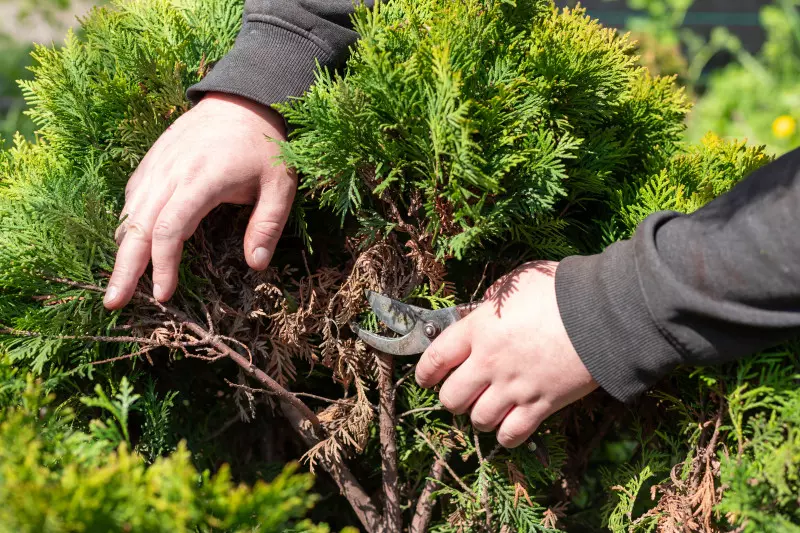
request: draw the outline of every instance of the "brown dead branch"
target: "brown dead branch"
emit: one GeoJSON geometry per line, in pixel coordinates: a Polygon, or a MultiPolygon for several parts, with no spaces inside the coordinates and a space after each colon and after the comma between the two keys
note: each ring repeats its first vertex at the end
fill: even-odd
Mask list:
{"type": "MultiPolygon", "coordinates": [[[[339,488],[342,495],[346,497],[360,521],[368,533],[380,533],[382,520],[379,511],[370,497],[364,490],[356,478],[342,461],[333,461],[325,456],[321,456],[318,461],[330,475],[339,488]]],[[[292,405],[281,400],[281,408],[289,423],[293,426],[309,448],[316,446],[320,441],[314,433],[307,419],[292,405]]]]}
{"type": "Polygon", "coordinates": [[[683,532],[690,533],[715,533],[719,530],[714,523],[714,509],[721,499],[723,488],[715,486],[715,480],[718,476],[720,465],[716,455],[719,442],[720,431],[726,407],[722,400],[715,418],[700,425],[704,429],[714,427],[708,442],[704,444],[705,436],[701,434],[688,476],[685,480],[680,478],[679,472],[685,465],[681,462],[672,468],[669,481],[653,488],[652,494],[662,493],[656,507],[635,521],[636,524],[652,516],[659,516],[657,530],[661,533],[683,532]]]}
{"type": "MultiPolygon", "coordinates": [[[[198,340],[234,361],[244,372],[257,380],[270,394],[279,397],[281,408],[288,421],[310,448],[319,443],[322,429],[317,416],[298,398],[280,385],[243,356],[226,344],[220,337],[210,334],[208,330],[193,320],[182,311],[164,305],[152,298],[139,292],[135,295],[136,299],[155,306],[165,314],[171,315],[183,327],[196,335],[198,340]]],[[[343,462],[333,462],[323,457],[319,461],[339,487],[342,494],[348,499],[360,521],[370,533],[377,533],[380,529],[380,515],[376,507],[352,473],[343,462]]],[[[52,279],[54,281],[78,288],[101,293],[106,292],[102,288],[86,284],[79,284],[68,280],[52,279]]],[[[153,343],[150,339],[134,337],[126,338],[111,337],[106,339],[111,342],[137,342],[142,341],[146,344],[153,343]]],[[[84,340],[98,341],[97,337],[88,337],[84,340]]],[[[12,334],[12,330],[7,330],[7,334],[12,334]]]]}
{"type": "Polygon", "coordinates": [[[433,492],[440,483],[444,473],[445,467],[445,463],[437,459],[434,463],[427,481],[417,502],[409,533],[423,533],[427,531],[432,515],[435,504],[435,500],[432,497],[433,492]]]}
{"type": "Polygon", "coordinates": [[[397,442],[396,426],[398,422],[396,414],[396,390],[393,385],[394,356],[385,354],[376,354],[379,376],[380,413],[380,425],[379,429],[383,474],[384,514],[384,526],[387,532],[400,531],[402,527],[402,511],[400,505],[397,442]]]}

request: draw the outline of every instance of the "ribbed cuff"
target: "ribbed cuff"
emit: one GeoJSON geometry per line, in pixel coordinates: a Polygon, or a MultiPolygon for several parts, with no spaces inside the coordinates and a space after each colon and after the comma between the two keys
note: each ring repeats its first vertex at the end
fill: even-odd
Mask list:
{"type": "Polygon", "coordinates": [[[188,89],[187,96],[195,104],[208,92],[220,92],[245,97],[266,106],[286,102],[289,98],[302,96],[313,84],[318,62],[322,65],[328,65],[332,60],[331,55],[311,39],[287,28],[261,21],[247,21],[244,25],[233,48],[211,71],[202,81],[188,89]]]}
{"type": "Polygon", "coordinates": [[[633,241],[625,241],[614,244],[598,255],[569,257],[562,261],[556,273],[556,296],[562,320],[573,345],[589,372],[603,389],[622,402],[631,402],[681,362],[681,356],[660,332],[646,304],[637,272],[633,241]]]}

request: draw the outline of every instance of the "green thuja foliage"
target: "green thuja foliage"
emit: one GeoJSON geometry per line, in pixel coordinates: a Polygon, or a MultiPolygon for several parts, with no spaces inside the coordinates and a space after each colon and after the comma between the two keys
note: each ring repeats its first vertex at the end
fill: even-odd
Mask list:
{"type": "Polygon", "coordinates": [[[197,471],[192,464],[191,455],[183,443],[168,458],[159,458],[149,465],[141,456],[130,451],[127,417],[139,398],[131,393],[130,385],[123,380],[120,393],[112,399],[98,386],[98,396],[83,399],[86,404],[102,408],[109,416],[106,421],[95,420],[89,433],[75,429],[73,412],[53,403],[53,395],[45,395],[29,376],[25,390],[0,411],[0,498],[3,502],[0,512],[0,531],[41,533],[86,531],[167,532],[258,531],[271,532],[300,531],[323,533],[330,530],[300,520],[316,500],[307,493],[314,481],[307,475],[293,475],[295,468],[289,468],[269,484],[260,482],[251,488],[233,483],[228,467],[223,467],[215,474],[197,471]]]}
{"type": "MultiPolygon", "coordinates": [[[[379,364],[346,327],[352,319],[378,329],[363,300],[363,289],[372,288],[432,308],[467,300],[524,260],[597,252],[632,233],[647,214],[664,209],[693,212],[769,160],[759,149],[710,137],[694,148],[680,142],[689,105],[673,79],[653,76],[638,64],[631,42],[577,10],[556,10],[549,0],[388,1],[357,12],[353,20],[361,38],[341,72],[320,72],[308,94],[282,107],[293,131],[281,154],[301,175],[301,191],[290,227],[268,273],[250,273],[240,251],[247,209],[226,207],[211,215],[185,249],[179,292],[168,307],[153,305],[147,274],[135,303],[122,312],[107,313],[101,301],[117,248],[114,237],[127,178],[159,135],[190,106],[183,92],[230,48],[238,31],[242,6],[239,0],[118,0],[110,7],[94,10],[61,48],[37,47],[33,80],[22,84],[40,134],[34,144],[20,139],[0,157],[0,490],[12,500],[0,512],[0,523],[31,531],[119,530],[266,531],[313,527],[297,520],[310,507],[309,478],[281,472],[284,464],[300,458],[317,473],[349,472],[379,514],[384,511],[381,469],[385,460],[377,423],[379,364]],[[226,345],[287,388],[301,393],[321,422],[317,434],[297,436],[296,412],[267,395],[228,359],[198,360],[215,354],[209,339],[226,345]],[[191,338],[187,324],[215,332],[191,338]],[[24,377],[30,373],[42,383],[34,393],[24,377]]],[[[407,378],[413,361],[399,361],[389,377],[396,381],[396,492],[405,524],[410,524],[426,484],[433,502],[430,531],[647,531],[661,525],[698,531],[797,523],[796,471],[785,462],[796,455],[795,349],[790,347],[718,369],[680,369],[631,410],[597,394],[549,419],[526,445],[513,451],[496,448],[494,436],[474,433],[467,418],[444,413],[435,392],[422,390],[407,378]],[[437,482],[428,482],[440,457],[449,463],[437,482]]],[[[337,486],[320,474],[314,488],[328,500],[312,512],[337,526],[361,525],[337,486]]]]}
{"type": "MultiPolygon", "coordinates": [[[[431,236],[438,257],[486,259],[481,249],[501,240],[523,245],[533,254],[555,256],[577,251],[565,231],[568,222],[559,215],[606,197],[626,182],[659,166],[675,151],[689,104],[668,78],[651,78],[644,69],[636,68],[632,44],[579,11],[554,12],[549,1],[516,3],[472,2],[446,7],[444,2],[395,2],[373,12],[362,10],[355,20],[362,39],[350,59],[346,77],[323,73],[308,96],[282,110],[296,127],[294,141],[284,146],[284,159],[310,177],[303,186],[339,215],[356,214],[368,218],[373,228],[383,217],[375,203],[410,205],[415,197],[415,216],[426,221],[420,229],[431,236]]],[[[384,229],[390,230],[398,220],[383,220],[384,229]]]]}

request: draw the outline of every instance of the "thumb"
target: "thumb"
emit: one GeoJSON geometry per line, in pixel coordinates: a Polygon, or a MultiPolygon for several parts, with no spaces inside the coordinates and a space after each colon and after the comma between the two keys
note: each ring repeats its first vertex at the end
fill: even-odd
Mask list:
{"type": "Polygon", "coordinates": [[[295,182],[290,179],[282,179],[283,183],[278,184],[273,182],[262,185],[244,238],[245,255],[248,265],[255,270],[262,271],[268,267],[274,255],[276,248],[289,216],[294,199],[296,188],[295,182]]]}

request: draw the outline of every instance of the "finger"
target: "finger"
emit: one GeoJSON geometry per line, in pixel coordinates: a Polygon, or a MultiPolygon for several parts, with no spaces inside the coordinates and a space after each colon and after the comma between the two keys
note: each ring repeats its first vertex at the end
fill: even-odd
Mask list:
{"type": "Polygon", "coordinates": [[[152,233],[154,225],[159,213],[168,200],[172,189],[165,189],[152,196],[136,213],[126,225],[125,236],[117,253],[114,270],[110,279],[104,301],[105,307],[111,310],[121,309],[129,302],[135,291],[139,280],[144,273],[150,260],[152,244],[152,233]]]}
{"type": "MultiPolygon", "coordinates": [[[[152,171],[156,161],[159,161],[158,157],[163,151],[164,143],[163,135],[151,148],[145,155],[128,180],[125,190],[125,198],[126,204],[130,205],[137,191],[145,182],[146,177],[153,175],[152,171]]],[[[165,171],[162,167],[161,172],[165,171]]]]}
{"type": "Polygon", "coordinates": [[[118,246],[120,246],[124,240],[129,222],[130,217],[132,216],[132,212],[127,203],[126,203],[121,212],[119,217],[120,223],[115,232],[114,239],[118,246]]]}
{"type": "Polygon", "coordinates": [[[296,192],[296,181],[292,176],[282,175],[272,181],[262,184],[245,236],[244,244],[247,263],[253,269],[259,271],[265,270],[269,265],[289,217],[296,192]]]}
{"type": "Polygon", "coordinates": [[[440,382],[454,368],[460,365],[469,357],[471,350],[471,343],[468,319],[465,319],[444,330],[442,334],[426,349],[416,367],[416,381],[422,388],[429,388],[440,382]]]}
{"type": "Polygon", "coordinates": [[[531,404],[533,405],[519,406],[515,407],[506,415],[499,428],[497,433],[497,437],[499,444],[506,448],[510,449],[515,448],[523,444],[538,428],[547,416],[545,408],[540,404],[531,404]]]}
{"type": "Polygon", "coordinates": [[[471,412],[471,418],[473,426],[480,431],[485,432],[489,432],[495,430],[501,424],[504,419],[515,406],[513,401],[505,394],[495,386],[489,386],[474,403],[471,412]]]}
{"type": "Polygon", "coordinates": [[[120,214],[120,223],[115,232],[115,240],[118,246],[122,245],[130,222],[137,212],[150,197],[151,193],[149,185],[145,180],[145,176],[152,175],[150,170],[154,160],[154,153],[159,149],[156,145],[147,154],[130,178],[126,186],[125,193],[125,204],[120,214]]]}
{"type": "Polygon", "coordinates": [[[489,376],[482,373],[480,368],[476,368],[476,359],[470,357],[447,378],[441,388],[439,395],[440,401],[444,407],[455,414],[462,414],[468,412],[473,404],[490,385],[489,376]]]}
{"type": "Polygon", "coordinates": [[[187,188],[175,192],[161,211],[154,225],[152,237],[153,295],[157,301],[166,302],[171,298],[177,288],[179,268],[185,241],[193,235],[203,218],[218,205],[218,194],[210,188],[200,189],[187,188]]]}

